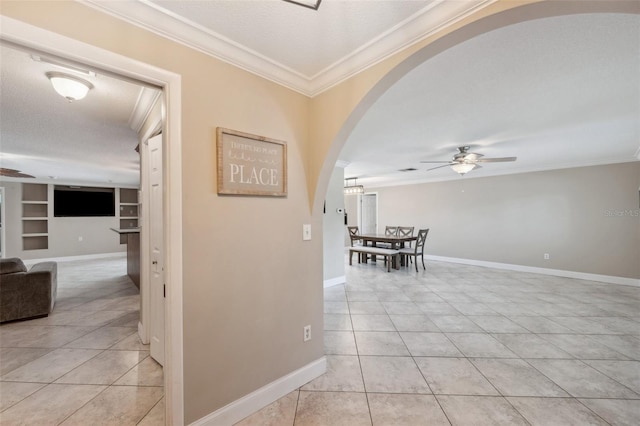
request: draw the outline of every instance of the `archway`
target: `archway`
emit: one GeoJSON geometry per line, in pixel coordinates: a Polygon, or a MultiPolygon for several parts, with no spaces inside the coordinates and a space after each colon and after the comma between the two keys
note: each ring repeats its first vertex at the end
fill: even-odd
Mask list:
{"type": "Polygon", "coordinates": [[[545,18],[568,15],[602,13],[616,13],[639,14],[640,9],[635,2],[540,2],[521,6],[505,5],[493,14],[469,23],[434,40],[428,40],[397,54],[381,64],[356,76],[329,92],[312,99],[312,115],[318,117],[312,126],[318,135],[314,144],[318,154],[324,149],[324,155],[317,166],[317,176],[310,176],[310,183],[316,182],[315,191],[311,191],[313,213],[321,212],[323,199],[332,169],[351,133],[373,104],[391,87],[418,66],[439,54],[469,40],[497,29],[524,22],[545,18]],[[323,134],[322,125],[326,126],[326,121],[334,123],[334,135],[328,135],[328,130],[323,134]],[[345,106],[335,107],[336,103],[353,106],[345,106]],[[321,126],[319,120],[324,120],[321,126]]]}

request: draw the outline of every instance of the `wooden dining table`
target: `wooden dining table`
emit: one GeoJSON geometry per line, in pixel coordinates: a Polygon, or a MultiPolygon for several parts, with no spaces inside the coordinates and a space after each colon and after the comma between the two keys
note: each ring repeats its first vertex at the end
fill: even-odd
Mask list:
{"type": "MultiPolygon", "coordinates": [[[[392,249],[398,249],[404,247],[407,242],[415,241],[417,238],[417,236],[397,236],[381,234],[363,234],[355,236],[354,235],[354,239],[359,239],[363,241],[363,245],[369,245],[376,247],[378,243],[386,243],[390,244],[392,249]]],[[[394,258],[392,266],[395,269],[399,269],[399,265],[394,258]]],[[[375,256],[371,259],[374,263],[376,261],[375,256]]],[[[364,262],[366,263],[367,259],[363,258],[364,262]]]]}

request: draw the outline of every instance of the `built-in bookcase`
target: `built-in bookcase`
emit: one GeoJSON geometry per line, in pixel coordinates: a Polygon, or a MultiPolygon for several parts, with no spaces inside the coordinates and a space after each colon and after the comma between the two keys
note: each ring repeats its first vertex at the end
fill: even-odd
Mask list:
{"type": "Polygon", "coordinates": [[[39,250],[48,249],[48,240],[49,236],[48,229],[48,213],[49,207],[48,184],[38,184],[22,183],[22,234],[23,250],[39,250]]]}
{"type": "MultiPolygon", "coordinates": [[[[138,228],[139,224],[138,218],[139,216],[138,189],[120,188],[119,191],[119,225],[120,229],[138,228]]],[[[120,243],[123,244],[127,242],[127,237],[125,233],[120,236],[120,243]]]]}

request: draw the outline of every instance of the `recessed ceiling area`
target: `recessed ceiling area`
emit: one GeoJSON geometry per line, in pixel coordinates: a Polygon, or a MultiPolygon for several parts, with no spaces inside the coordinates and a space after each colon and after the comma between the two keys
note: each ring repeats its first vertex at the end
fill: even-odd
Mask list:
{"type": "Polygon", "coordinates": [[[5,45],[0,45],[0,91],[2,98],[0,105],[0,166],[32,175],[39,181],[92,184],[101,185],[107,183],[119,186],[137,186],[139,182],[139,156],[135,149],[138,144],[136,128],[141,124],[140,119],[151,107],[149,99],[154,99],[161,91],[139,85],[104,74],[84,71],[73,66],[57,65],[58,61],[39,54],[5,45]],[[52,71],[65,73],[90,82],[93,86],[85,99],[69,102],[56,92],[45,74],[52,71]]]}
{"type": "Polygon", "coordinates": [[[612,14],[584,14],[538,19],[498,29],[464,42],[429,59],[405,75],[373,104],[351,133],[340,156],[341,161],[349,163],[345,170],[346,177],[358,177],[358,182],[370,186],[455,179],[461,178],[448,167],[426,171],[438,165],[421,163],[426,160],[450,160],[459,146],[470,145],[472,151],[491,157],[518,157],[516,162],[483,164],[481,169],[471,171],[466,178],[638,160],[640,137],[640,18],[636,15],[612,14]],[[415,167],[416,171],[400,172],[415,167]]]}
{"type": "Polygon", "coordinates": [[[150,0],[142,2],[101,0],[84,0],[86,4],[173,40],[189,46],[309,96],[314,96],[380,61],[399,50],[423,39],[442,28],[454,24],[465,16],[491,4],[494,0],[443,1],[439,0],[377,0],[373,1],[323,0],[318,11],[281,0],[191,1],[169,0],[150,0]]]}

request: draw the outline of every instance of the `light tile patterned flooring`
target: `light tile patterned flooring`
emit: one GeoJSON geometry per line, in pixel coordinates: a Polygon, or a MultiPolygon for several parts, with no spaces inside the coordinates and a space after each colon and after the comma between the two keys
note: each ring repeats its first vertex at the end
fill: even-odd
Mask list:
{"type": "Polygon", "coordinates": [[[346,266],[347,285],[325,289],[325,348],[328,364],[327,373],[242,421],[237,426],[380,425],[577,425],[640,425],[640,288],[541,275],[429,261],[427,271],[416,274],[411,267],[387,273],[379,263],[346,266]]]}
{"type": "Polygon", "coordinates": [[[0,422],[2,426],[25,425],[164,425],[163,369],[149,356],[149,346],[141,343],[137,335],[140,297],[137,289],[126,275],[126,257],[84,261],[59,262],[57,300],[53,313],[45,318],[4,324],[0,326],[0,422]]]}

